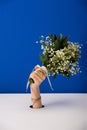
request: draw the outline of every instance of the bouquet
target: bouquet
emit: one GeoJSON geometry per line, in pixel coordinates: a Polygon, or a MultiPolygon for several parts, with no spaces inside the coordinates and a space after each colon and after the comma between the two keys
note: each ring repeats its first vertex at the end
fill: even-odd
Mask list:
{"type": "MultiPolygon", "coordinates": [[[[42,67],[45,72],[46,72],[48,76],[52,76],[54,79],[59,74],[61,74],[68,78],[69,77],[74,75],[78,73],[79,71],[80,73],[79,60],[81,54],[80,49],[81,48],[80,44],[75,42],[71,42],[70,43],[69,38],[68,36],[64,37],[63,36],[61,33],[59,36],[58,36],[54,34],[50,34],[50,35],[45,37],[43,36],[42,35],[40,41],[36,41],[36,43],[40,43],[41,45],[42,54],[40,55],[40,59],[42,63],[42,67]]],[[[30,78],[29,79],[29,83],[34,83],[34,80],[30,78]]]]}

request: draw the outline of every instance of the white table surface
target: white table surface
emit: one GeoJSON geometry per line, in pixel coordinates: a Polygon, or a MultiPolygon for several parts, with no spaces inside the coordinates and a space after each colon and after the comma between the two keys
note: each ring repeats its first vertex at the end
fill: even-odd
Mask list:
{"type": "Polygon", "coordinates": [[[33,109],[28,106],[31,105],[31,95],[29,94],[0,94],[0,130],[87,130],[87,94],[41,94],[42,100],[45,107],[40,109],[33,109]]]}

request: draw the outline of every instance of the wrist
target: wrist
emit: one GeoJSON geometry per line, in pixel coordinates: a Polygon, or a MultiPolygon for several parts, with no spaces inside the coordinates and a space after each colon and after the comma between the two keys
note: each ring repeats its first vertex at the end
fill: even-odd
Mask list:
{"type": "Polygon", "coordinates": [[[30,87],[31,94],[31,98],[38,99],[40,96],[40,91],[39,86],[34,85],[36,86],[32,85],[30,87]]]}
{"type": "Polygon", "coordinates": [[[38,87],[32,86],[31,86],[30,90],[31,88],[31,93],[32,107],[35,108],[41,108],[42,106],[42,104],[41,99],[39,85],[38,87]]]}

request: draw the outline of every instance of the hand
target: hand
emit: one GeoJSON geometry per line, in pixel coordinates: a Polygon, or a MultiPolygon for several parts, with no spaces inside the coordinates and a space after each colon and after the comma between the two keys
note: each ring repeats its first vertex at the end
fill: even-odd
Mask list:
{"type": "Polygon", "coordinates": [[[43,81],[44,79],[45,81],[46,75],[46,74],[43,69],[39,66],[37,66],[39,65],[35,66],[35,71],[33,71],[30,75],[30,79],[31,77],[34,81],[33,85],[34,83],[34,87],[35,85],[36,87],[40,86],[40,85],[43,81]]]}

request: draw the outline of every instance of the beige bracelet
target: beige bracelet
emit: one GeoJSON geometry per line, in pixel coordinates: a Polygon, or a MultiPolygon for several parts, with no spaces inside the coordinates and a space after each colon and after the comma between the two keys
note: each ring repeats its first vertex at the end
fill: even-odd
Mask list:
{"type": "Polygon", "coordinates": [[[32,98],[31,98],[33,102],[35,102],[39,100],[41,100],[41,95],[40,97],[36,99],[32,98]]]}
{"type": "Polygon", "coordinates": [[[33,105],[39,101],[40,99],[41,101],[41,95],[40,97],[36,99],[32,98],[31,99],[33,103],[33,105]]]}

